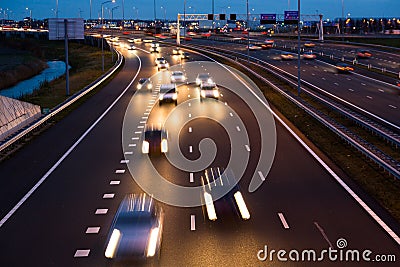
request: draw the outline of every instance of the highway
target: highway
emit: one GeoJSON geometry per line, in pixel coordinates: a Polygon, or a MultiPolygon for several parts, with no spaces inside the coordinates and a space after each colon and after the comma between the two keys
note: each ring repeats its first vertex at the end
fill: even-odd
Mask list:
{"type": "MultiPolygon", "coordinates": [[[[302,60],[301,67],[301,76],[302,80],[314,85],[322,91],[332,94],[346,102],[379,117],[381,121],[389,122],[390,125],[400,131],[400,127],[399,98],[400,100],[399,88],[394,85],[395,83],[394,79],[372,73],[364,70],[347,74],[337,73],[335,66],[322,60],[317,56],[317,60],[302,60]]],[[[297,55],[294,54],[294,60],[281,60],[280,55],[283,50],[275,49],[250,51],[250,56],[260,59],[277,67],[297,77],[297,55]]],[[[193,39],[192,44],[206,44],[211,47],[215,47],[222,48],[228,51],[236,51],[243,54],[247,54],[247,46],[243,44],[210,41],[203,39],[193,39]]],[[[326,54],[331,45],[326,44],[317,44],[317,48],[311,50],[323,50],[326,54]]],[[[400,69],[397,64],[391,64],[398,72],[400,69]]],[[[393,60],[395,61],[400,56],[396,55],[393,60]]],[[[292,44],[288,40],[287,45],[292,44]]]]}
{"type": "MultiPolygon", "coordinates": [[[[228,69],[195,52],[190,52],[190,60],[179,61],[173,56],[171,47],[161,47],[161,53],[172,65],[170,70],[183,70],[188,78],[188,84],[179,84],[178,105],[175,109],[173,104],[158,105],[158,90],[161,84],[170,82],[169,71],[158,72],[154,65],[155,55],[149,53],[149,46],[142,42],[134,52],[118,47],[125,57],[125,66],[105,87],[61,121],[33,140],[9,159],[1,163],[0,214],[1,266],[125,266],[106,259],[104,253],[107,234],[118,206],[125,194],[143,192],[136,182],[140,177],[152,185],[151,164],[170,182],[187,187],[198,185],[201,171],[193,171],[193,183],[188,171],[177,168],[170,162],[179,157],[177,150],[172,150],[173,144],[178,144],[183,155],[191,162],[201,158],[200,149],[210,147],[201,142],[206,138],[213,140],[217,152],[210,166],[228,166],[230,157],[248,160],[240,185],[251,214],[250,220],[244,221],[233,216],[222,216],[215,222],[208,221],[201,207],[178,207],[161,203],[165,213],[165,221],[160,261],[140,264],[146,266],[272,266],[339,266],[377,266],[376,262],[333,262],[325,258],[324,262],[279,261],[274,253],[273,261],[260,261],[256,255],[267,245],[269,250],[296,250],[313,249],[319,252],[330,247],[336,250],[338,239],[345,239],[348,244],[344,248],[373,251],[371,257],[379,254],[400,256],[399,239],[392,238],[400,233],[400,226],[380,206],[358,188],[338,168],[332,167],[342,179],[326,170],[272,113],[259,99],[260,93],[252,82],[234,69],[228,69]],[[141,141],[144,125],[166,122],[171,150],[166,156],[146,156],[141,153],[141,141]],[[200,104],[198,87],[193,83],[198,72],[210,72],[221,90],[220,102],[208,98],[200,104]],[[155,86],[152,92],[136,91],[137,80],[141,77],[151,77],[155,86]],[[266,175],[265,180],[254,193],[247,191],[254,175],[257,179],[258,171],[266,175]],[[368,206],[377,214],[375,219],[364,209],[368,206]],[[342,186],[343,179],[351,189],[342,186]],[[394,231],[391,237],[388,228],[394,231]],[[32,193],[24,197],[33,188],[32,193]]],[[[317,65],[318,76],[322,75],[324,67],[322,63],[315,61],[305,66],[305,76],[317,65]]],[[[389,109],[382,114],[395,123],[399,123],[398,114],[389,109]]],[[[325,73],[333,80],[321,82],[321,86],[333,89],[335,73],[325,73]]],[[[345,83],[350,86],[365,80],[355,75],[346,75],[353,80],[345,83]]],[[[273,61],[290,71],[295,71],[291,63],[273,61]]],[[[341,96],[351,98],[352,92],[343,88],[341,96]]],[[[170,190],[160,190],[172,200],[176,200],[170,190]]],[[[374,97],[379,94],[372,89],[367,93],[374,97]]],[[[390,101],[390,94],[377,100],[390,101]]],[[[274,56],[273,50],[261,54],[274,56]]],[[[381,266],[398,266],[392,262],[381,266]]]]}

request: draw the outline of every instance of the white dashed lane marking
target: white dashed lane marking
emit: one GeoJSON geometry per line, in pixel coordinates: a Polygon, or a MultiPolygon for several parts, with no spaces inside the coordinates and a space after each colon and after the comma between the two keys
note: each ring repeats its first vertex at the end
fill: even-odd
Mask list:
{"type": "Polygon", "coordinates": [[[195,219],[195,215],[191,215],[191,231],[195,231],[196,229],[195,219]]]}
{"type": "Polygon", "coordinates": [[[97,209],[95,213],[97,215],[107,214],[108,210],[109,209],[97,209]]]}
{"type": "Polygon", "coordinates": [[[110,180],[110,185],[119,185],[120,183],[120,181],[118,180],[112,180],[111,182],[110,180]]]}
{"type": "Polygon", "coordinates": [[[246,150],[249,152],[250,152],[250,148],[249,145],[245,145],[246,150]]]}
{"type": "Polygon", "coordinates": [[[110,199],[114,198],[115,194],[111,193],[105,193],[107,194],[103,194],[103,199],[110,199]]]}
{"type": "Polygon", "coordinates": [[[123,169],[118,169],[114,172],[117,174],[124,174],[125,172],[125,170],[123,169]]]}
{"type": "Polygon", "coordinates": [[[81,250],[76,250],[76,253],[75,251],[74,257],[88,257],[90,252],[90,249],[79,249],[81,250]]]}
{"type": "Polygon", "coordinates": [[[85,233],[88,234],[95,234],[99,233],[100,229],[100,227],[88,227],[85,233]]]}
{"type": "Polygon", "coordinates": [[[289,229],[289,226],[283,214],[282,213],[278,213],[278,215],[282,223],[284,228],[287,229],[289,229]]]}

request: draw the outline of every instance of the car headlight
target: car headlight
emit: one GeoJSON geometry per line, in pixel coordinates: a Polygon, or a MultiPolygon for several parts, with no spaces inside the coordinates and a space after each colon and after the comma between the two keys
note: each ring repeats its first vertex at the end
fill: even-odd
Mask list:
{"type": "Polygon", "coordinates": [[[150,82],[147,86],[148,89],[152,89],[152,84],[150,82]]]}
{"type": "Polygon", "coordinates": [[[164,96],[165,95],[160,94],[159,99],[159,100],[163,100],[164,96]]]}
{"type": "Polygon", "coordinates": [[[114,229],[111,236],[105,252],[105,257],[110,258],[114,258],[119,244],[121,239],[121,234],[119,230],[118,229],[114,229]]]}
{"type": "Polygon", "coordinates": [[[174,82],[175,82],[175,77],[171,77],[171,81],[174,82]]]}
{"type": "Polygon", "coordinates": [[[144,154],[148,154],[149,152],[149,142],[147,141],[143,141],[142,148],[142,153],[144,154]]]}
{"type": "Polygon", "coordinates": [[[205,91],[203,90],[201,90],[201,97],[205,98],[206,96],[205,91]]]}
{"type": "Polygon", "coordinates": [[[213,202],[212,197],[208,192],[204,192],[204,196],[206,207],[207,213],[209,220],[215,221],[217,218],[216,212],[215,209],[213,202]]]}
{"type": "Polygon", "coordinates": [[[212,83],[214,81],[210,78],[209,77],[207,81],[209,82],[207,83],[212,83]]]}
{"type": "Polygon", "coordinates": [[[213,94],[215,98],[218,98],[219,97],[219,93],[218,90],[213,90],[213,94]]]}
{"type": "Polygon", "coordinates": [[[167,153],[168,151],[168,144],[166,139],[162,139],[161,144],[161,152],[163,153],[167,153]]]}
{"type": "Polygon", "coordinates": [[[174,93],[172,97],[174,99],[172,100],[177,100],[177,93],[174,93]]]}
{"type": "Polygon", "coordinates": [[[237,191],[234,195],[235,200],[238,206],[241,216],[244,220],[246,220],[250,218],[250,216],[249,212],[245,203],[242,195],[240,191],[237,191]]]}
{"type": "Polygon", "coordinates": [[[157,246],[158,239],[160,228],[158,227],[151,229],[148,245],[147,248],[147,257],[152,257],[155,255],[157,246]]]}
{"type": "Polygon", "coordinates": [[[141,84],[138,84],[137,87],[137,89],[141,89],[142,85],[141,87],[141,84]]]}
{"type": "Polygon", "coordinates": [[[200,85],[201,82],[199,78],[196,78],[196,84],[199,85],[200,85]]]}

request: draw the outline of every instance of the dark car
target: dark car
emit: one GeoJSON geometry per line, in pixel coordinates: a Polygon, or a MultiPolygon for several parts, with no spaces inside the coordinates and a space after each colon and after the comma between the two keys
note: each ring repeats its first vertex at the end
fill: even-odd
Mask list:
{"type": "Polygon", "coordinates": [[[177,89],[175,84],[173,83],[169,84],[163,84],[160,86],[159,103],[160,107],[163,103],[175,103],[173,104],[177,105],[177,89]]]}
{"type": "Polygon", "coordinates": [[[158,155],[169,152],[168,151],[168,135],[166,130],[161,127],[156,127],[152,125],[153,126],[146,126],[144,133],[144,136],[142,146],[142,154],[158,155]]]}
{"type": "Polygon", "coordinates": [[[355,69],[351,66],[345,63],[341,62],[340,62],[336,64],[336,68],[339,73],[347,73],[354,70],[355,69]]]}
{"type": "Polygon", "coordinates": [[[201,178],[202,186],[202,194],[201,198],[203,205],[203,212],[207,214],[208,219],[215,222],[219,216],[228,213],[233,213],[240,217],[241,219],[246,220],[250,219],[250,214],[243,197],[236,179],[232,171],[217,167],[218,168],[210,168],[205,170],[204,174],[201,178]]]}
{"type": "Polygon", "coordinates": [[[105,252],[106,258],[118,260],[144,260],[159,257],[161,245],[163,226],[164,214],[162,208],[155,202],[153,198],[146,194],[128,194],[122,201],[115,216],[108,235],[105,252]]]}
{"type": "Polygon", "coordinates": [[[153,88],[153,84],[151,80],[148,78],[140,78],[137,85],[137,89],[139,90],[143,88],[145,88],[149,90],[151,90],[153,88]]]}

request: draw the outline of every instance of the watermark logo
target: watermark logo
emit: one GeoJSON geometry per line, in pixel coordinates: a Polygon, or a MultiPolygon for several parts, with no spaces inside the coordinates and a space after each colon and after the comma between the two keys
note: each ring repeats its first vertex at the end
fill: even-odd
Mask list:
{"type": "Polygon", "coordinates": [[[289,261],[294,262],[320,262],[324,261],[337,262],[396,262],[396,255],[392,254],[375,254],[370,250],[346,249],[348,245],[347,240],[343,238],[339,238],[336,242],[337,249],[331,247],[319,251],[311,249],[298,250],[296,249],[287,250],[281,249],[279,250],[269,249],[267,245],[262,249],[257,252],[257,259],[260,261],[267,261],[271,262],[276,261],[285,262],[289,261]]]}

